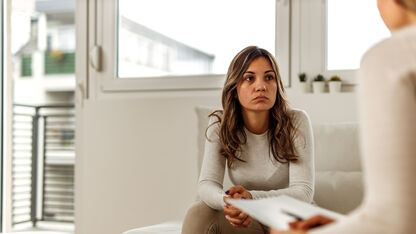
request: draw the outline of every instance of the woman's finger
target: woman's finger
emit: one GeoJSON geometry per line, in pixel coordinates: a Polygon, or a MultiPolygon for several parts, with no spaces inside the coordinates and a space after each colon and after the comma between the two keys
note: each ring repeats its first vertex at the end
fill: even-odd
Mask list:
{"type": "Polygon", "coordinates": [[[303,221],[300,221],[293,225],[295,227],[293,227],[294,229],[303,230],[307,230],[320,226],[334,222],[334,220],[321,215],[317,215],[303,221]]]}
{"type": "Polygon", "coordinates": [[[240,215],[241,211],[233,207],[224,207],[224,213],[229,216],[232,217],[238,217],[240,215]]]}
{"type": "Polygon", "coordinates": [[[249,227],[251,224],[252,220],[250,216],[248,216],[243,222],[241,226],[245,227],[249,227]]]}
{"type": "Polygon", "coordinates": [[[226,215],[226,219],[233,224],[234,224],[238,226],[242,224],[244,220],[242,220],[238,218],[232,217],[228,215],[226,215]]]}
{"type": "Polygon", "coordinates": [[[244,220],[249,216],[243,212],[240,212],[240,214],[238,216],[239,219],[244,220]]]}
{"type": "Polygon", "coordinates": [[[240,185],[235,185],[237,186],[234,186],[230,188],[225,192],[226,194],[231,196],[236,193],[241,193],[246,190],[245,189],[245,188],[240,185]]]}

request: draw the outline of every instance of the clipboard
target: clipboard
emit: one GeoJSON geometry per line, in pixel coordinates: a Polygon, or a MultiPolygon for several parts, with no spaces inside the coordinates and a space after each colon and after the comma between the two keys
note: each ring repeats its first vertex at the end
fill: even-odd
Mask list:
{"type": "Polygon", "coordinates": [[[339,220],[345,217],[344,215],[295,199],[286,195],[282,195],[277,197],[254,200],[230,199],[227,202],[239,209],[265,225],[282,231],[289,230],[289,223],[298,220],[306,219],[319,214],[326,216],[335,220],[339,220]]]}

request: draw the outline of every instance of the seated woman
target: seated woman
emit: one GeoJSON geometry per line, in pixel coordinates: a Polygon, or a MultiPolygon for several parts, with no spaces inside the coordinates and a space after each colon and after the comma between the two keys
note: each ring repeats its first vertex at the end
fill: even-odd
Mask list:
{"type": "Polygon", "coordinates": [[[182,234],[211,233],[268,233],[267,228],[234,207],[225,203],[226,197],[246,199],[256,199],[276,196],[284,194],[291,196],[306,202],[311,202],[314,194],[314,173],[313,140],[311,124],[308,116],[305,111],[291,109],[288,104],[276,60],[268,51],[251,45],[238,53],[232,61],[229,67],[222,94],[222,111],[218,110],[210,114],[210,123],[207,129],[204,158],[200,175],[198,192],[202,201],[195,204],[188,211],[182,229],[182,234]],[[223,187],[223,181],[226,165],[228,168],[230,179],[236,185],[224,192],[223,187]]]}
{"type": "MultiPolygon", "coordinates": [[[[363,57],[359,75],[361,94],[360,105],[362,126],[363,166],[366,181],[366,191],[364,201],[360,208],[344,219],[320,228],[313,229],[308,232],[313,233],[386,233],[405,234],[416,233],[416,225],[415,221],[416,211],[416,186],[415,182],[416,174],[416,114],[416,0],[378,0],[379,11],[385,23],[392,32],[392,36],[374,47],[363,57]]],[[[272,233],[306,233],[310,227],[331,222],[326,217],[318,216],[307,220],[292,224],[293,231],[284,232],[272,229],[272,233]]]]}

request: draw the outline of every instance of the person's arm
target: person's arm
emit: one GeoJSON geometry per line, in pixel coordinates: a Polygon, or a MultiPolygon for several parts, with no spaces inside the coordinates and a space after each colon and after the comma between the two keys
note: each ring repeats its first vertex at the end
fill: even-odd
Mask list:
{"type": "MultiPolygon", "coordinates": [[[[223,182],[225,170],[226,163],[226,159],[219,153],[221,148],[218,134],[219,128],[219,124],[215,124],[208,128],[207,135],[208,139],[205,143],[204,157],[201,169],[198,186],[198,192],[200,199],[204,202],[210,207],[217,210],[222,210],[224,205],[223,197],[227,195],[225,193],[223,190],[223,182]]],[[[216,117],[211,117],[209,123],[210,124],[216,120],[216,117]]]]}
{"type": "Polygon", "coordinates": [[[306,112],[302,111],[297,111],[294,120],[295,127],[297,127],[297,134],[294,141],[295,147],[295,152],[299,157],[297,162],[289,162],[289,184],[288,188],[268,191],[263,191],[255,190],[249,191],[254,199],[258,199],[283,195],[287,195],[309,203],[312,201],[314,192],[314,148],[312,128],[311,122],[306,112]]]}

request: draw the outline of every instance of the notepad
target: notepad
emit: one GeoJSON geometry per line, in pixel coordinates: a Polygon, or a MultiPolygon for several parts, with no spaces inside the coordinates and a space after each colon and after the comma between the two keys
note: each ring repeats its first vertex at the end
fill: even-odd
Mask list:
{"type": "Polygon", "coordinates": [[[288,223],[300,219],[306,219],[319,214],[326,216],[335,220],[339,220],[346,216],[344,215],[306,203],[285,195],[283,195],[273,198],[253,200],[229,199],[227,202],[249,215],[263,224],[279,230],[288,230],[289,227],[288,223]]]}

